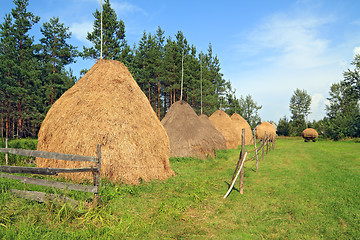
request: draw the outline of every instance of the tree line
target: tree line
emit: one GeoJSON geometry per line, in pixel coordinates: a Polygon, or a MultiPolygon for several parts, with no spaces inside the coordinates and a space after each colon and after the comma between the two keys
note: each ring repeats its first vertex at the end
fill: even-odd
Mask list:
{"type": "Polygon", "coordinates": [[[348,137],[356,138],[360,137],[360,62],[360,55],[356,54],[352,63],[354,70],[349,69],[343,73],[344,80],[331,85],[328,98],[329,104],[325,106],[326,116],[322,119],[318,121],[314,121],[307,123],[306,117],[310,112],[311,96],[304,90],[296,89],[293,94],[290,101],[289,107],[292,114],[290,120],[284,117],[279,120],[277,131],[279,135],[290,136],[299,136],[304,129],[308,127],[315,128],[322,137],[337,140],[348,137]]]}
{"type": "MultiPolygon", "coordinates": [[[[36,137],[41,123],[52,104],[68,89],[75,84],[78,79],[74,76],[69,66],[79,57],[86,59],[100,59],[100,12],[95,9],[93,31],[87,34],[87,39],[93,44],[90,48],[83,47],[82,51],[69,44],[71,33],[68,28],[55,17],[51,18],[39,28],[43,37],[37,43],[29,32],[39,21],[40,17],[28,11],[29,0],[13,0],[15,6],[10,13],[5,15],[4,19],[0,26],[0,124],[1,136],[9,138],[36,137]]],[[[225,80],[221,71],[220,62],[213,50],[210,42],[206,52],[198,52],[195,46],[189,43],[182,32],[178,31],[173,38],[165,36],[165,32],[159,26],[155,34],[144,31],[139,43],[131,47],[127,42],[124,22],[118,18],[109,0],[105,0],[103,4],[103,47],[102,58],[121,61],[125,64],[140,87],[147,97],[156,114],[160,119],[165,115],[172,103],[180,99],[181,91],[181,79],[183,79],[183,94],[182,99],[188,102],[198,114],[203,113],[210,115],[220,107],[229,114],[237,112],[241,115],[254,127],[261,120],[257,113],[261,107],[249,96],[237,98],[229,80],[225,80]]],[[[83,69],[80,74],[85,74],[87,70],[83,69]]]]}

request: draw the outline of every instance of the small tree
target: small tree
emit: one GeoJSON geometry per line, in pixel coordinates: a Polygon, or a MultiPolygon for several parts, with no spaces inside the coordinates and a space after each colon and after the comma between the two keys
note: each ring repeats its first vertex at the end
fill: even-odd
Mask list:
{"type": "Polygon", "coordinates": [[[303,131],[306,126],[306,121],[305,123],[306,117],[310,114],[311,96],[306,92],[308,91],[304,90],[296,89],[290,100],[290,104],[289,106],[291,114],[292,114],[291,119],[291,134],[294,135],[299,135],[303,131]]]}
{"type": "Polygon", "coordinates": [[[289,136],[290,132],[290,125],[289,121],[285,115],[283,118],[280,118],[277,128],[277,134],[283,136],[289,136]]]}

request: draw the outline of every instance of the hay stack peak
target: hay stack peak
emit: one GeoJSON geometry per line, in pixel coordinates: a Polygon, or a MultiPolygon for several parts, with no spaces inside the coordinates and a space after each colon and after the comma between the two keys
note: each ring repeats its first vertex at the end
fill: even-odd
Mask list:
{"type": "MultiPolygon", "coordinates": [[[[145,96],[125,66],[121,62],[110,60],[100,60],[71,88],[62,95],[53,105],[47,114],[41,126],[38,136],[38,150],[88,156],[96,156],[96,144],[102,144],[102,160],[101,177],[114,182],[123,182],[133,184],[139,183],[140,180],[148,181],[154,179],[166,179],[174,174],[169,164],[169,140],[164,129],[145,96]]],[[[37,159],[37,167],[61,167],[69,168],[89,166],[89,163],[60,161],[43,159],[37,159]]],[[[91,175],[86,173],[68,174],[64,177],[79,181],[86,179],[91,179],[91,175]]]]}
{"type": "Polygon", "coordinates": [[[238,133],[240,136],[240,142],[237,144],[241,145],[241,140],[242,130],[244,127],[245,131],[245,144],[247,145],[253,142],[252,141],[253,136],[251,128],[247,121],[241,116],[237,113],[235,113],[231,116],[231,120],[235,123],[238,133]]]}
{"type": "Polygon", "coordinates": [[[189,104],[181,100],[172,104],[166,115],[161,121],[170,139],[170,156],[175,157],[191,157],[206,158],[208,155],[214,157],[216,148],[212,138],[208,133],[208,129],[204,126],[199,118],[189,104]]]}
{"type": "Polygon", "coordinates": [[[222,110],[218,110],[212,114],[209,118],[209,119],[213,124],[219,132],[221,132],[224,137],[226,141],[226,145],[229,150],[231,148],[236,149],[238,146],[238,144],[240,140],[239,134],[237,134],[235,125],[234,123],[228,115],[222,110]]]}

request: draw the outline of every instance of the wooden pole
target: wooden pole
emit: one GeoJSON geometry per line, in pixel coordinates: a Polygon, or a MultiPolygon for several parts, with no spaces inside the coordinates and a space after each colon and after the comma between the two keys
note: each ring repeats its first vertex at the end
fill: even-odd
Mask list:
{"type": "Polygon", "coordinates": [[[273,145],[273,149],[275,149],[276,145],[276,136],[274,139],[273,145]]]}
{"type": "Polygon", "coordinates": [[[238,171],[237,172],[231,183],[230,187],[229,187],[228,191],[223,198],[225,199],[230,193],[240,173],[243,168],[244,163],[247,155],[247,154],[246,152],[244,156],[242,160],[241,158],[241,164],[238,171]]]}
{"type": "MultiPolygon", "coordinates": [[[[243,128],[242,131],[241,148],[241,159],[242,159],[245,153],[245,128],[243,128]]],[[[244,166],[241,170],[240,174],[240,178],[239,179],[240,183],[238,184],[240,184],[239,189],[240,194],[243,194],[243,186],[244,170],[244,166]]]]}
{"type": "Polygon", "coordinates": [[[254,129],[254,145],[255,149],[256,163],[256,172],[258,172],[258,163],[259,159],[258,158],[258,154],[257,149],[258,151],[256,144],[256,129],[254,129]]]}
{"type": "Polygon", "coordinates": [[[268,154],[269,148],[269,140],[268,142],[269,138],[270,137],[266,136],[266,141],[265,139],[266,143],[266,156],[268,154]]]}
{"type": "Polygon", "coordinates": [[[184,51],[183,49],[182,56],[182,71],[181,86],[181,91],[180,100],[182,100],[183,94],[183,76],[184,74],[183,69],[184,55],[184,51]]]}
{"type": "Polygon", "coordinates": [[[94,194],[94,200],[96,205],[98,203],[99,195],[100,180],[101,162],[101,146],[99,143],[97,146],[97,156],[96,171],[92,174],[94,174],[94,185],[96,188],[96,192],[94,194]]]}
{"type": "Polygon", "coordinates": [[[201,100],[201,114],[203,114],[203,104],[202,106],[203,102],[202,104],[203,99],[202,92],[202,54],[201,52],[200,59],[200,70],[201,74],[200,79],[200,84],[201,100]]]}
{"type": "Polygon", "coordinates": [[[102,59],[103,47],[103,9],[102,0],[101,1],[101,42],[100,46],[101,44],[100,59],[102,59]]]}
{"type": "Polygon", "coordinates": [[[262,155],[262,160],[264,160],[265,151],[266,139],[266,130],[265,132],[263,140],[263,144],[262,155]]]}
{"type": "MultiPolygon", "coordinates": [[[[6,153],[5,156],[5,164],[8,165],[8,153],[6,153]]],[[[5,138],[5,148],[8,148],[8,140],[9,139],[5,138]]]]}

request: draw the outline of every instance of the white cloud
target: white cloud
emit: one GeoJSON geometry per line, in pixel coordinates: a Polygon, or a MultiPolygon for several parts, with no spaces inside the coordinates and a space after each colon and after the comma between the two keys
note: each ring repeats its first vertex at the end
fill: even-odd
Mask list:
{"type": "Polygon", "coordinates": [[[309,120],[318,120],[322,119],[325,115],[325,105],[328,105],[329,101],[324,97],[322,93],[316,93],[311,96],[312,99],[310,108],[311,113],[309,116],[309,120]]]}
{"type": "Polygon", "coordinates": [[[111,3],[112,8],[121,16],[117,16],[121,18],[122,15],[126,15],[130,13],[134,13],[137,12],[141,13],[145,15],[147,15],[145,11],[139,7],[135,5],[131,4],[127,2],[123,2],[119,3],[117,2],[115,2],[111,3]]]}
{"type": "Polygon", "coordinates": [[[257,51],[258,55],[263,55],[263,59],[276,66],[287,66],[287,68],[300,69],[307,69],[322,66],[327,64],[333,60],[328,58],[329,41],[326,39],[320,36],[320,28],[333,20],[329,19],[312,16],[296,16],[281,14],[277,14],[265,19],[262,24],[256,27],[249,35],[248,43],[245,44],[253,50],[257,51]]]}
{"type": "Polygon", "coordinates": [[[93,22],[91,21],[86,21],[84,22],[78,23],[74,23],[70,26],[70,30],[75,37],[75,38],[84,43],[89,44],[89,41],[86,39],[87,35],[88,32],[92,32],[93,28],[93,22]]]}

